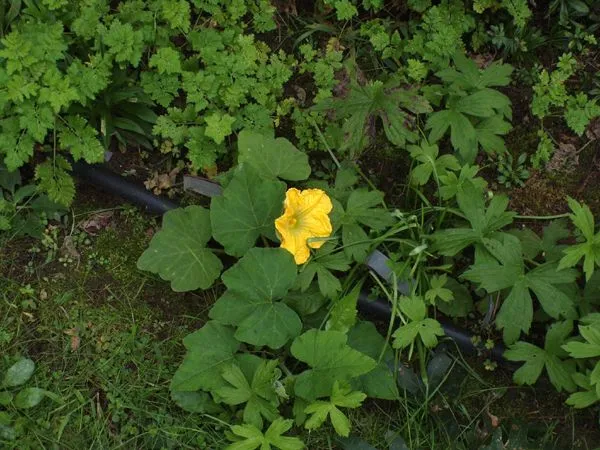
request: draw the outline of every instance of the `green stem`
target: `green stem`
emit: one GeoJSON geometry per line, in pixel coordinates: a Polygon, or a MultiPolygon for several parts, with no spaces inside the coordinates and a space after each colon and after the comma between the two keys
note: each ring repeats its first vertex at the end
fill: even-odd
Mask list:
{"type": "Polygon", "coordinates": [[[422,342],[419,338],[416,343],[417,343],[417,347],[419,360],[419,364],[421,373],[421,377],[428,391],[428,377],[426,367],[426,357],[422,342]]]}
{"type": "Polygon", "coordinates": [[[386,342],[381,351],[378,359],[378,363],[381,362],[386,352],[388,343],[390,342],[397,313],[398,297],[397,281],[396,274],[392,271],[393,295],[391,299],[392,306],[392,310],[388,326],[386,337],[386,342]]]}
{"type": "Polygon", "coordinates": [[[339,161],[334,154],[327,141],[325,137],[321,131],[319,127],[312,117],[309,117],[309,119],[312,123],[312,124],[315,128],[326,149],[330,155],[333,161],[339,170],[341,167],[341,165],[339,161]]]}
{"type": "Polygon", "coordinates": [[[551,220],[569,217],[570,213],[564,213],[562,214],[555,215],[549,216],[527,216],[515,215],[514,217],[515,219],[532,220],[551,220]]]}

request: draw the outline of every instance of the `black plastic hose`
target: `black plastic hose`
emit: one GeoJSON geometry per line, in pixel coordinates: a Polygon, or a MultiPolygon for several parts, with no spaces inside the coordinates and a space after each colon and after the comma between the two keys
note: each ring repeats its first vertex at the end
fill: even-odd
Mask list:
{"type": "Polygon", "coordinates": [[[101,165],[92,165],[79,161],[72,164],[74,174],[83,181],[93,185],[105,191],[118,196],[142,208],[151,214],[162,215],[168,211],[178,207],[177,203],[169,199],[156,195],[149,191],[141,184],[131,181],[120,175],[115,173],[106,167],[101,165]]]}
{"type": "MultiPolygon", "coordinates": [[[[156,195],[146,189],[142,184],[133,182],[101,165],[91,165],[81,161],[73,164],[73,173],[82,180],[110,193],[123,198],[153,214],[161,215],[179,206],[176,202],[156,195]]],[[[440,322],[447,336],[451,338],[462,352],[473,355],[481,352],[489,354],[490,358],[507,367],[511,367],[514,365],[503,358],[504,347],[498,343],[493,349],[489,350],[480,345],[475,345],[472,338],[475,336],[470,332],[455,325],[442,318],[440,322]]],[[[371,299],[366,292],[361,292],[358,302],[359,311],[367,316],[383,321],[390,321],[392,312],[390,303],[385,299],[379,298],[371,299]]]]}
{"type": "MultiPolygon", "coordinates": [[[[511,362],[506,360],[502,357],[505,350],[503,345],[497,344],[490,350],[486,349],[482,344],[475,344],[474,339],[475,335],[469,331],[455,325],[444,318],[438,318],[446,336],[452,339],[463,353],[470,355],[475,355],[481,353],[489,355],[490,359],[495,361],[507,367],[511,367],[516,366],[511,362]]],[[[358,304],[359,310],[364,314],[377,320],[386,321],[390,320],[392,313],[392,306],[386,299],[380,298],[373,299],[367,292],[364,291],[359,294],[358,304]]]]}

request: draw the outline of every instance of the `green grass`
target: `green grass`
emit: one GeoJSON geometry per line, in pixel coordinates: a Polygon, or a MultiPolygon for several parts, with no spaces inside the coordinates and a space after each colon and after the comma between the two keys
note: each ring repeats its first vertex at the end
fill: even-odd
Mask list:
{"type": "Polygon", "coordinates": [[[11,448],[109,449],[118,448],[220,448],[223,437],[211,420],[181,411],[169,398],[168,383],[182,356],[182,338],[202,322],[206,298],[173,294],[164,283],[149,279],[135,269],[136,256],[147,238],[141,230],[151,225],[138,216],[121,215],[118,228],[103,231],[89,246],[79,245],[80,259],[64,265],[58,262],[59,252],[46,264],[46,251],[36,254],[27,253],[33,242],[12,243],[4,252],[2,271],[12,277],[3,277],[0,295],[0,371],[4,370],[21,355],[31,357],[38,365],[31,384],[57,394],[60,403],[46,398],[40,406],[20,416],[20,436],[11,448]],[[34,267],[35,271],[25,272],[25,267],[34,267]]]}
{"type": "MultiPolygon", "coordinates": [[[[173,293],[167,284],[136,271],[135,262],[149,239],[149,231],[156,225],[130,208],[116,212],[111,225],[96,236],[87,236],[70,224],[64,225],[42,243],[26,240],[11,242],[0,249],[0,375],[21,356],[32,358],[37,365],[34,377],[26,385],[39,387],[56,394],[31,410],[19,411],[8,408],[12,424],[18,432],[18,440],[0,442],[1,449],[161,449],[178,448],[220,449],[226,446],[226,424],[237,420],[227,412],[216,417],[184,412],[169,399],[169,380],[183,357],[182,337],[201,326],[218,292],[208,291],[202,295],[173,293]],[[68,261],[61,250],[67,234],[78,251],[68,261]]],[[[513,387],[505,372],[486,372],[479,363],[456,357],[442,387],[427,396],[407,394],[400,402],[367,402],[363,408],[349,412],[354,434],[377,449],[387,449],[389,441],[400,435],[409,449],[472,449],[491,438],[495,416],[504,430],[504,442],[512,432],[512,441],[535,442],[531,448],[591,448],[595,438],[580,431],[590,420],[591,413],[574,414],[562,406],[562,398],[549,390],[513,387]]],[[[314,433],[298,430],[310,450],[342,448],[332,429],[325,427],[314,433]]],[[[76,223],[89,216],[76,216],[76,223]]]]}

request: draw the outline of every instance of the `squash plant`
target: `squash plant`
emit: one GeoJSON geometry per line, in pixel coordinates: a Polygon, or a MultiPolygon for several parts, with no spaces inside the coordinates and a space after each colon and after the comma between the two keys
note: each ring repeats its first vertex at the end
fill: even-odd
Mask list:
{"type": "MultiPolygon", "coordinates": [[[[356,180],[346,170],[340,170],[334,186],[308,181],[311,170],[307,156],[285,139],[243,130],[238,139],[238,165],[228,174],[222,195],[213,198],[209,209],[196,205],[167,212],[162,226],[138,261],[138,267],[157,274],[178,291],[210,288],[220,276],[224,289],[209,313],[210,320],[200,329],[185,338],[186,356],[171,381],[172,398],[186,410],[198,412],[231,411],[233,423],[230,448],[255,448],[260,445],[285,449],[304,448],[297,438],[282,435],[292,426],[289,418],[310,430],[330,420],[338,435],[349,436],[350,424],[344,413],[345,409],[358,407],[366,397],[398,399],[399,394],[394,375],[394,355],[388,342],[370,323],[357,320],[356,305],[361,285],[359,276],[340,277],[353,265],[362,262],[380,232],[408,228],[404,222],[393,217],[382,205],[381,192],[362,189],[349,190],[356,180]],[[222,273],[224,265],[219,256],[222,252],[238,260],[222,273]]],[[[422,302],[413,317],[420,320],[425,313],[426,306],[422,302]]],[[[409,346],[417,335],[406,337],[409,346]]]]}
{"type": "MultiPolygon", "coordinates": [[[[516,214],[508,210],[508,199],[501,195],[489,196],[476,166],[439,163],[437,156],[419,160],[414,178],[437,183],[442,208],[427,204],[424,198],[418,216],[386,208],[380,191],[356,187],[358,177],[351,169],[340,167],[332,184],[311,179],[308,157],[285,139],[244,129],[238,136],[238,164],[224,177],[223,195],[212,198],[209,208],[193,205],[166,213],[162,227],[138,261],[139,268],[159,275],[177,291],[211,288],[220,277],[223,292],[209,312],[209,322],[185,338],[186,356],[171,381],[172,398],[186,410],[204,413],[224,412],[233,424],[230,448],[255,448],[260,445],[302,449],[297,439],[282,435],[294,424],[313,430],[329,420],[337,433],[345,437],[351,432],[343,408],[357,408],[366,397],[399,401],[398,352],[418,360],[426,389],[428,349],[435,347],[444,332],[433,311],[460,318],[472,312],[477,295],[493,296],[493,310],[488,312],[509,347],[505,358],[525,363],[515,374],[515,382],[533,384],[545,369],[556,388],[571,393],[567,403],[580,408],[599,402],[598,325],[597,312],[600,272],[595,270],[595,224],[588,209],[571,199],[571,219],[580,232],[575,245],[561,244],[570,234],[563,221],[550,222],[541,237],[527,230],[510,229],[516,214]],[[372,323],[357,319],[357,299],[368,273],[360,268],[376,245],[389,254],[390,279],[374,278],[379,290],[392,303],[392,316],[403,324],[394,332],[391,321],[384,337],[372,323]],[[546,321],[549,326],[543,348],[520,338],[546,321]],[[587,279],[583,291],[577,286],[581,258],[587,279]],[[398,280],[408,280],[402,293],[396,288],[398,280]],[[573,336],[577,319],[581,337],[573,336]],[[420,177],[425,168],[436,176],[420,177]]],[[[485,300],[479,307],[484,311],[491,306],[485,300]]]]}

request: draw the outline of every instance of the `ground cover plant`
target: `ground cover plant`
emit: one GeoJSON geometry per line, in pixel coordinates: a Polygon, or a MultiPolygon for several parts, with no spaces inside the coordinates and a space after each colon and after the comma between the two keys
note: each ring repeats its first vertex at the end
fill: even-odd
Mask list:
{"type": "Polygon", "coordinates": [[[94,447],[271,449],[332,448],[497,448],[592,447],[597,441],[600,398],[600,209],[600,119],[597,30],[600,26],[600,9],[591,1],[423,1],[346,0],[305,2],[199,0],[105,1],[7,1],[0,6],[0,235],[3,307],[0,403],[0,442],[10,448],[94,447]],[[86,193],[70,174],[74,162],[101,163],[109,156],[113,168],[182,203],[156,223],[86,193]],[[517,420],[530,405],[499,418],[489,408],[510,399],[505,390],[523,393],[558,391],[542,409],[563,411],[540,428],[517,420]],[[467,360],[445,334],[448,322],[471,330],[478,355],[467,360]],[[357,311],[367,295],[390,303],[391,320],[374,323],[357,311]],[[101,249],[101,236],[118,242],[118,223],[137,236],[125,252],[101,249]],[[196,196],[183,187],[200,176],[211,180],[211,196],[196,196]],[[495,344],[505,345],[504,358],[517,367],[505,373],[490,356],[495,344]],[[387,260],[381,269],[371,263],[375,250],[387,260]],[[170,318],[166,305],[188,302],[170,318]],[[491,393],[482,405],[468,399],[483,392],[491,393]],[[78,370],[60,363],[60,355],[78,370]]]}

